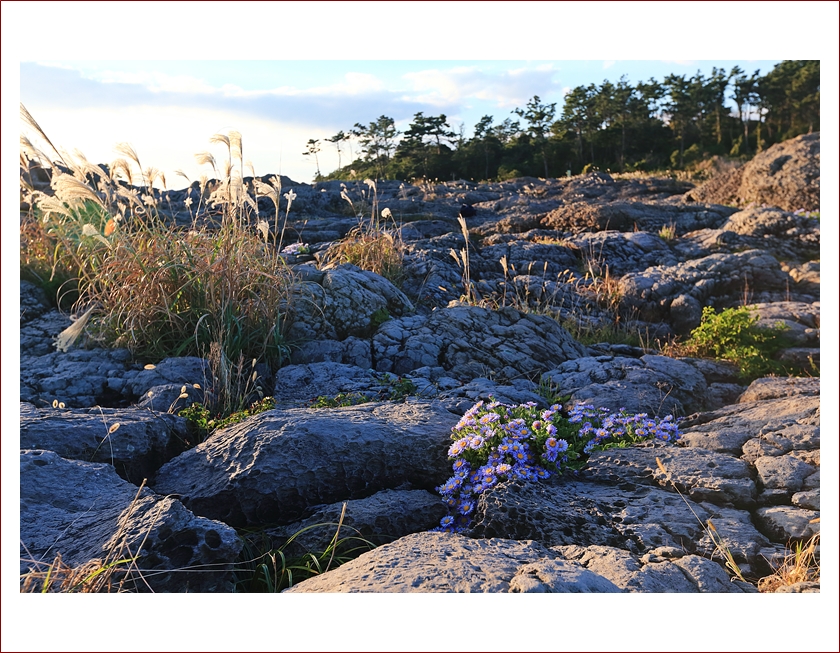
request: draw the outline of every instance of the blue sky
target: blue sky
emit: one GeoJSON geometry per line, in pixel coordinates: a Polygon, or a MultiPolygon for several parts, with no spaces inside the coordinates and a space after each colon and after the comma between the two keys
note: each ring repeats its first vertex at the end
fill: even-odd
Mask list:
{"type": "MultiPolygon", "coordinates": [[[[5,2],[0,5],[2,110],[3,294],[16,297],[15,240],[10,217],[17,203],[18,101],[23,101],[56,144],[71,152],[76,147],[96,163],[114,160],[116,143],[131,142],[145,165],[164,169],[173,188],[186,182],[171,179],[175,169],[198,175],[193,154],[211,149],[209,136],[235,128],[243,134],[245,155],[261,175],[278,171],[303,182],[312,179],[315,164],[301,155],[307,138],[322,138],[384,114],[403,121],[419,110],[471,126],[485,113],[500,121],[535,94],[561,108],[564,89],[627,75],[632,82],[673,73],[690,75],[716,66],[767,70],[782,59],[821,59],[823,79],[822,204],[827,266],[824,272],[823,363],[828,397],[837,396],[837,144],[838,2],[415,2],[343,3],[5,2]]],[[[248,623],[304,623],[293,631],[262,628],[246,636],[247,646],[340,649],[349,641],[365,642],[372,649],[392,649],[396,640],[418,648],[475,648],[479,630],[449,627],[449,614],[480,614],[453,596],[387,598],[371,596],[363,608],[381,615],[374,630],[356,602],[339,597],[317,597],[318,604],[264,602],[248,597],[193,597],[186,608],[182,597],[156,597],[154,605],[179,611],[186,623],[200,611],[248,608],[248,623]],[[332,629],[306,629],[310,614],[328,614],[332,629]],[[435,626],[421,632],[402,615],[425,616],[435,626]]],[[[681,612],[715,618],[716,640],[733,649],[751,650],[762,645],[792,650],[801,645],[801,629],[742,628],[764,609],[754,602],[720,595],[712,606],[697,596],[680,596],[681,612]],[[720,619],[730,608],[738,611],[739,620],[720,619]]],[[[599,647],[662,651],[685,639],[685,624],[678,619],[657,620],[654,634],[637,626],[639,597],[594,597],[599,615],[609,613],[610,628],[599,632],[599,647]]],[[[18,429],[17,396],[19,314],[12,300],[3,302],[3,432],[18,429]]],[[[523,639],[515,626],[493,630],[491,649],[554,649],[591,647],[591,628],[537,628],[545,637],[523,639]]],[[[3,573],[9,580],[17,573],[14,440],[3,438],[3,573]]],[[[145,631],[145,646],[175,647],[241,648],[242,629],[188,629],[145,631]]],[[[63,601],[61,610],[48,611],[49,628],[38,630],[39,647],[57,650],[68,647],[68,637],[87,616],[63,601]]],[[[97,602],[97,642],[122,641],[125,635],[124,609],[97,602]]],[[[530,608],[485,596],[485,609],[504,609],[508,624],[539,621],[530,608]]],[[[27,614],[12,583],[4,583],[4,622],[27,614]]],[[[661,597],[644,597],[644,613],[673,613],[673,606],[661,597]]],[[[593,602],[580,606],[555,597],[549,605],[563,613],[592,612],[593,602]]],[[[836,439],[826,441],[828,482],[836,484],[836,439]]],[[[835,502],[822,526],[837,535],[835,502]]],[[[330,170],[338,161],[326,146],[320,167],[330,170]]],[[[827,578],[836,578],[836,555],[826,557],[827,578]]]]}
{"type": "MultiPolygon", "coordinates": [[[[258,175],[280,170],[295,180],[310,182],[315,171],[315,160],[302,154],[310,137],[323,142],[319,160],[323,172],[338,167],[338,154],[334,145],[322,141],[360,121],[364,125],[383,115],[393,117],[402,132],[417,112],[446,115],[456,132],[462,123],[468,137],[482,115],[492,115],[498,124],[535,95],[562,110],[564,93],[575,86],[627,77],[633,83],[653,77],[660,81],[670,73],[693,75],[699,70],[708,76],[715,66],[729,70],[736,64],[749,71],[767,72],[780,60],[648,61],[454,61],[84,61],[48,59],[21,63],[20,98],[53,141],[69,150],[75,147],[96,162],[110,162],[116,142],[131,141],[144,163],[167,171],[170,181],[179,167],[194,179],[199,170],[191,154],[207,148],[208,136],[234,128],[243,134],[246,160],[251,160],[258,175]]],[[[350,153],[345,145],[343,163],[348,163],[350,153]]]]}

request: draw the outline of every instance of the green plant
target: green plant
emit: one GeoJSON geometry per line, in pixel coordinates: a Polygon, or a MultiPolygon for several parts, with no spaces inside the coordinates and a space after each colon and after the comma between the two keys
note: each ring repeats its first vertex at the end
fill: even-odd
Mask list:
{"type": "MultiPolygon", "coordinates": [[[[214,414],[205,405],[194,403],[178,412],[179,416],[187,420],[189,431],[196,444],[203,442],[216,430],[240,422],[249,417],[275,408],[276,403],[273,397],[267,397],[254,403],[246,409],[227,414],[214,414]]],[[[182,397],[187,395],[182,393],[182,397]]]]}
{"type": "Polygon", "coordinates": [[[537,390],[537,394],[545,400],[547,404],[551,405],[558,404],[562,405],[570,399],[571,395],[560,395],[560,386],[552,381],[550,377],[543,374],[540,378],[537,390]]]}
{"type": "Polygon", "coordinates": [[[382,307],[375,310],[371,315],[371,326],[376,329],[391,318],[390,314],[386,308],[382,307]]]}
{"type": "Polygon", "coordinates": [[[416,385],[409,379],[394,375],[386,372],[383,375],[381,382],[384,386],[387,393],[387,399],[394,401],[402,401],[410,395],[414,394],[417,390],[416,385]]]}
{"type": "Polygon", "coordinates": [[[236,570],[237,581],[236,590],[241,592],[276,593],[306,579],[326,572],[374,548],[374,544],[362,537],[359,531],[343,525],[346,509],[345,502],[338,522],[313,524],[297,531],[280,547],[272,548],[264,533],[244,533],[243,538],[243,558],[238,564],[236,570]],[[307,550],[302,554],[289,555],[286,550],[298,543],[298,538],[311,530],[335,525],[336,531],[328,545],[321,551],[307,550]],[[356,534],[340,538],[342,527],[356,534]]]}
{"type": "Polygon", "coordinates": [[[741,377],[745,380],[752,380],[771,373],[787,373],[785,366],[772,358],[779,350],[789,345],[789,340],[783,335],[787,328],[780,324],[771,328],[757,326],[758,317],[748,307],[728,308],[717,314],[712,307],[704,307],[700,325],[692,331],[688,339],[684,343],[667,347],[665,352],[689,356],[708,357],[730,361],[738,365],[741,377]]]}
{"type": "Polygon", "coordinates": [[[345,407],[357,405],[373,401],[373,399],[362,393],[356,392],[347,392],[338,394],[333,397],[323,395],[311,400],[308,407],[313,409],[345,407]]]}
{"type": "Polygon", "coordinates": [[[663,225],[659,231],[659,236],[667,242],[671,242],[677,239],[676,225],[674,223],[670,223],[666,225],[663,225]]]}

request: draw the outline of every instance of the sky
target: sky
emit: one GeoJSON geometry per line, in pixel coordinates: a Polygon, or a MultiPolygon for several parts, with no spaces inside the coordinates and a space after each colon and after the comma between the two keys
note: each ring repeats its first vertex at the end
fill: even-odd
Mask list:
{"type": "MultiPolygon", "coordinates": [[[[173,173],[180,168],[193,179],[201,172],[192,155],[204,151],[223,154],[208,138],[235,129],[243,134],[245,156],[260,174],[279,172],[304,183],[312,179],[316,165],[302,154],[308,138],[322,139],[385,114],[403,128],[415,112],[445,115],[468,130],[486,113],[501,121],[535,95],[561,108],[564,89],[627,75],[631,82],[675,74],[710,73],[712,66],[766,72],[783,59],[822,59],[822,206],[825,243],[823,381],[827,397],[837,398],[837,150],[838,2],[393,2],[193,3],[171,2],[2,2],[2,13],[2,244],[3,434],[3,621],[20,619],[26,609],[15,588],[17,514],[14,430],[18,425],[18,310],[8,298],[16,296],[15,238],[10,217],[17,203],[18,104],[21,100],[59,148],[82,151],[91,161],[107,163],[116,157],[115,144],[130,142],[144,165],[165,170],[171,188],[187,185],[173,173]]],[[[90,597],[84,607],[72,597],[38,609],[48,626],[27,639],[25,629],[2,628],[3,649],[106,650],[117,641],[128,650],[217,649],[423,650],[488,648],[494,650],[620,649],[625,651],[725,647],[736,650],[793,650],[801,646],[802,627],[763,627],[766,605],[755,597],[715,596],[712,604],[699,596],[681,596],[678,609],[660,597],[542,597],[539,603],[499,597],[297,597],[294,601],[260,597],[139,597],[128,609],[108,597],[90,597]],[[135,643],[138,609],[177,611],[177,630],[143,629],[142,642],[135,643]],[[196,627],[209,613],[236,616],[234,628],[196,627]],[[461,626],[486,624],[490,610],[507,615],[489,632],[461,626]],[[86,633],[93,614],[98,637],[73,640],[72,633],[86,633]],[[330,630],[310,620],[312,615],[328,615],[330,630]],[[697,627],[685,630],[686,614],[697,627]]],[[[837,614],[837,557],[827,555],[822,594],[774,597],[773,605],[788,614],[837,614]]],[[[809,646],[819,650],[821,637],[836,636],[836,619],[807,625],[809,646]]],[[[825,473],[836,483],[836,438],[826,439],[825,473]]],[[[338,165],[330,143],[324,145],[320,166],[324,172],[338,165]]],[[[822,531],[833,534],[836,552],[836,510],[825,510],[822,531]]]]}
{"type": "MultiPolygon", "coordinates": [[[[475,124],[485,115],[492,115],[496,125],[538,95],[543,104],[556,103],[559,118],[565,93],[578,86],[618,80],[625,74],[631,84],[653,78],[661,81],[669,74],[693,76],[698,70],[708,77],[715,66],[730,71],[736,64],[746,71],[768,73],[779,60],[687,60],[627,61],[606,60],[416,61],[112,61],[38,59],[21,63],[20,99],[58,148],[78,149],[94,162],[109,163],[116,155],[113,147],[120,141],[131,142],[143,163],[164,170],[171,188],[178,168],[194,180],[202,170],[191,155],[208,149],[219,158],[226,155],[223,146],[209,147],[209,136],[234,129],[242,133],[245,157],[259,175],[280,172],[298,181],[311,182],[318,166],[326,173],[339,167],[339,152],[327,139],[340,131],[349,132],[356,123],[366,125],[384,114],[395,119],[397,129],[404,132],[418,111],[428,115],[446,115],[456,134],[463,123],[466,137],[473,136],[475,124]],[[321,141],[317,158],[303,154],[310,138],[321,141]]],[[[350,163],[359,146],[343,144],[343,164],[350,163]]]]}

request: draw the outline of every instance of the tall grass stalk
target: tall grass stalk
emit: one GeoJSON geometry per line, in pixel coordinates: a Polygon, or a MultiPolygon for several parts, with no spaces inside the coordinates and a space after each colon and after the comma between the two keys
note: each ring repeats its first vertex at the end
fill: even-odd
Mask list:
{"type": "MultiPolygon", "coordinates": [[[[25,108],[21,106],[22,119],[60,158],[54,163],[27,138],[21,138],[21,165],[38,162],[51,167],[53,195],[23,187],[33,209],[21,218],[21,274],[51,291],[60,307],[73,309],[84,316],[59,344],[66,349],[84,331],[93,341],[107,347],[127,347],[140,359],[156,361],[166,357],[193,355],[217,360],[216,371],[256,360],[276,370],[288,352],[284,334],[293,310],[297,278],[258,225],[257,197],[267,194],[275,204],[275,234],[280,214],[280,177],[273,177],[270,184],[248,186],[243,179],[242,136],[236,132],[211,137],[211,142],[225,145],[228,154],[222,166],[225,176],[211,185],[202,177],[199,200],[191,229],[182,229],[161,217],[153,184],[163,176],[153,168],[142,169],[136,150],[124,143],[117,148],[125,156],[106,167],[91,165],[79,152],[75,158],[58,152],[25,108]],[[206,182],[208,194],[206,206],[222,212],[219,226],[198,220],[206,182]]],[[[246,384],[232,386],[217,373],[208,388],[214,396],[224,396],[226,407],[242,408],[246,384]]],[[[205,152],[197,157],[217,171],[216,158],[205,152]]],[[[290,192],[287,196],[286,219],[294,196],[290,192]]]]}

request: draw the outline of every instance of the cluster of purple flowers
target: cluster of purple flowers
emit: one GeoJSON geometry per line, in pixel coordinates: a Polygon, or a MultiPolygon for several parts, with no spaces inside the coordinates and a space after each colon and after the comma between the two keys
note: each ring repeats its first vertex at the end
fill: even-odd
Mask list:
{"type": "Polygon", "coordinates": [[[453,476],[437,488],[450,512],[434,531],[459,532],[468,529],[480,495],[506,479],[519,479],[530,481],[549,478],[554,473],[561,472],[575,461],[584,460],[596,447],[603,448],[622,442],[631,443],[649,439],[673,442],[679,437],[678,425],[672,416],[651,419],[644,413],[630,415],[622,409],[617,413],[585,404],[573,406],[566,417],[561,406],[556,404],[541,412],[533,401],[516,406],[499,403],[480,401],[468,410],[452,430],[453,443],[449,449],[449,457],[453,460],[453,476]]]}
{"type": "Polygon", "coordinates": [[[281,250],[281,254],[291,256],[301,254],[306,254],[310,252],[308,244],[297,242],[299,243],[294,243],[287,246],[281,250]]]}
{"type": "Polygon", "coordinates": [[[593,405],[585,404],[578,404],[569,411],[569,423],[580,424],[579,436],[587,441],[582,451],[588,454],[597,447],[616,442],[626,442],[633,443],[653,439],[665,442],[675,442],[679,437],[679,427],[672,414],[662,418],[649,418],[647,413],[628,414],[623,407],[616,414],[606,408],[595,409],[593,405]]]}

